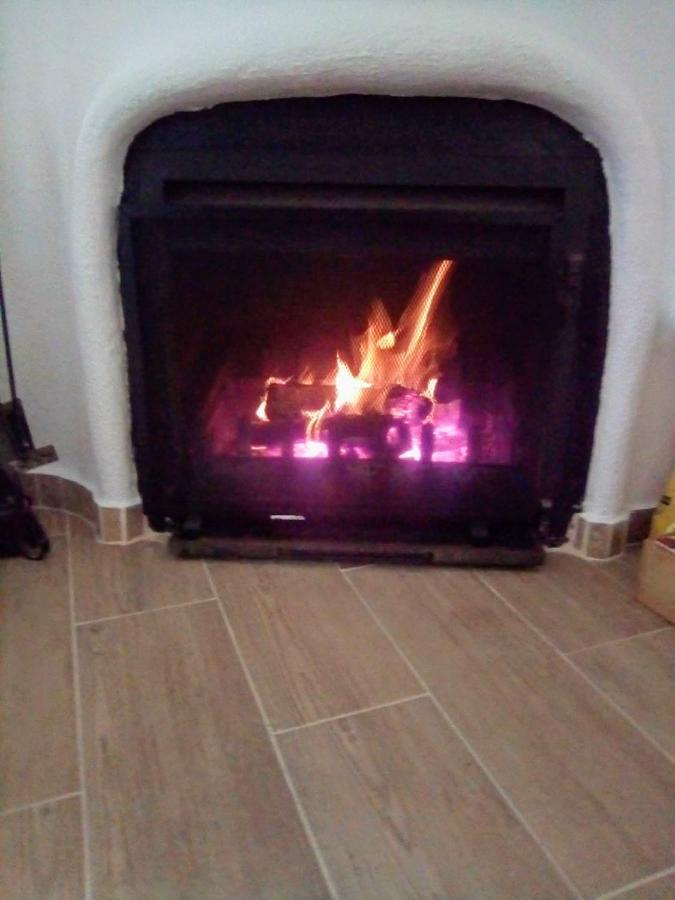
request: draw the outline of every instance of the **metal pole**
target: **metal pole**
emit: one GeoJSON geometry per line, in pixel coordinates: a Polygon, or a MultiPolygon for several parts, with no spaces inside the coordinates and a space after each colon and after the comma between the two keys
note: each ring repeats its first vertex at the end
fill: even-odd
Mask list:
{"type": "Polygon", "coordinates": [[[11,403],[16,404],[17,399],[15,377],[10,345],[9,328],[2,287],[2,277],[0,272],[0,317],[2,321],[2,328],[5,353],[5,358],[8,375],[11,403]]]}

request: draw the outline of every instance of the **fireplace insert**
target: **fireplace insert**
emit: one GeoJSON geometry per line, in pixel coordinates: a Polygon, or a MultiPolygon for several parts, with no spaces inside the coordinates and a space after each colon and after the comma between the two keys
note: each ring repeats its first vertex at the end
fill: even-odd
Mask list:
{"type": "Polygon", "coordinates": [[[527,564],[540,560],[542,545],[560,543],[585,487],[604,355],[608,290],[608,236],[606,192],[598,153],[574,129],[541,109],[513,102],[462,99],[343,96],[238,103],[169,116],[144,129],[129,148],[120,213],[119,254],[129,365],[134,447],[144,508],[153,528],[173,530],[177,552],[264,556],[396,557],[414,560],[527,564]]]}

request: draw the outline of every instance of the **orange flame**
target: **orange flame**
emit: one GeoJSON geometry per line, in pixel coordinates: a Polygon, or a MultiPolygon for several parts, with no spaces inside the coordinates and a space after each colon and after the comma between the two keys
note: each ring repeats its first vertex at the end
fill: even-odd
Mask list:
{"type": "Polygon", "coordinates": [[[401,317],[397,329],[393,328],[389,315],[380,300],[374,301],[366,332],[354,341],[354,355],[360,362],[356,379],[367,386],[374,385],[384,390],[378,394],[359,392],[348,404],[357,412],[363,412],[366,405],[381,410],[388,389],[395,384],[423,393],[430,378],[436,374],[435,354],[439,347],[431,328],[434,317],[454,263],[447,259],[436,262],[422,277],[416,291],[401,317]]]}
{"type": "Polygon", "coordinates": [[[394,347],[396,340],[396,334],[392,331],[387,332],[387,333],[377,340],[377,347],[380,349],[390,349],[394,347]]]}
{"type": "MultiPolygon", "coordinates": [[[[435,262],[422,277],[412,298],[395,328],[383,303],[379,300],[374,300],[365,333],[352,340],[352,355],[358,366],[356,375],[337,352],[335,371],[322,382],[335,387],[335,396],[332,402],[328,401],[319,409],[303,410],[307,440],[319,440],[322,420],[328,415],[342,410],[360,414],[367,410],[382,411],[390,388],[399,385],[418,392],[432,399],[438,378],[436,355],[441,346],[432,331],[433,320],[454,264],[452,260],[445,259],[435,262]]],[[[267,390],[271,384],[286,384],[292,379],[267,378],[265,394],[255,412],[258,420],[267,421],[267,390]]],[[[294,380],[299,384],[310,385],[316,383],[317,377],[309,368],[294,380]]]]}
{"type": "Polygon", "coordinates": [[[306,423],[305,434],[308,441],[318,441],[320,437],[321,424],[325,416],[329,414],[331,410],[331,406],[330,401],[326,401],[324,405],[319,410],[308,410],[303,413],[307,421],[306,423]]]}
{"type": "Polygon", "coordinates": [[[360,396],[363,389],[371,386],[371,384],[362,380],[358,377],[354,377],[347,364],[343,361],[338,352],[337,357],[337,369],[335,377],[335,382],[336,394],[334,404],[334,410],[337,411],[346,406],[351,406],[355,405],[360,396]]]}

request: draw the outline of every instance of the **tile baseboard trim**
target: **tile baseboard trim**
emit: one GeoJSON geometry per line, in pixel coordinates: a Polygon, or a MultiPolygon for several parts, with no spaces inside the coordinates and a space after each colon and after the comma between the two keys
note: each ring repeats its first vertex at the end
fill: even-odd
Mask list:
{"type": "Polygon", "coordinates": [[[88,522],[96,531],[98,540],[102,543],[127,544],[144,537],[153,537],[156,533],[150,530],[140,505],[124,508],[104,507],[97,504],[90,490],[78,482],[55,475],[32,473],[19,473],[23,489],[32,500],[33,506],[39,509],[59,510],[76,515],[88,522]]]}
{"type": "Polygon", "coordinates": [[[629,544],[640,543],[648,537],[654,508],[639,508],[631,511],[628,517],[612,523],[594,521],[581,513],[574,516],[570,528],[570,540],[575,551],[580,555],[589,559],[607,559],[621,555],[629,544]]]}

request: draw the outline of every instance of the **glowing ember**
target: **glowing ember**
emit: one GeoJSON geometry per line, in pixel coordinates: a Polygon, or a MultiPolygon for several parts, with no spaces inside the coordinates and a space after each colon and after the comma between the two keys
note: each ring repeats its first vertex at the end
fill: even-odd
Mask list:
{"type": "Polygon", "coordinates": [[[294,457],[299,458],[325,458],[329,455],[327,446],[324,442],[316,440],[306,440],[294,443],[294,457]]]}
{"type": "Polygon", "coordinates": [[[417,444],[408,450],[400,454],[398,458],[401,459],[413,459],[418,461],[421,460],[421,447],[417,444]]]}

